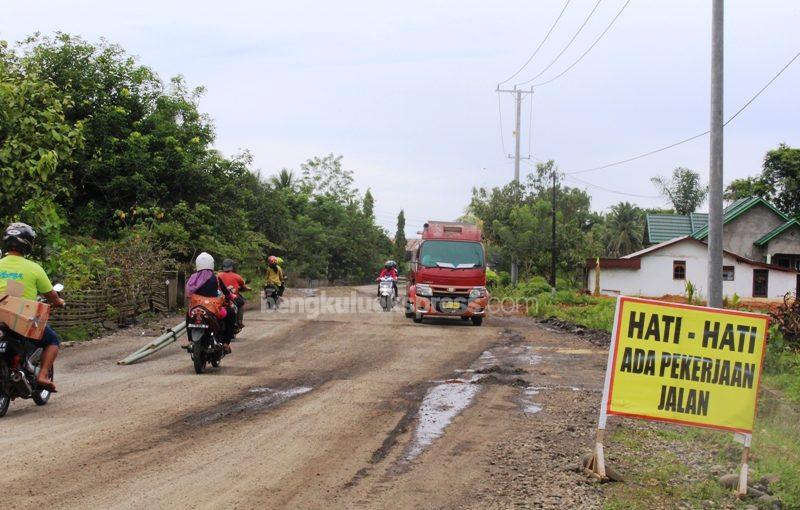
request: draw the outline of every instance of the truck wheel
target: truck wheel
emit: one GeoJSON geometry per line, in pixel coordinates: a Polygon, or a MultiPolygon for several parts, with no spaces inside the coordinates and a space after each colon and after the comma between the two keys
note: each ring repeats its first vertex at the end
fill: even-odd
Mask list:
{"type": "Polygon", "coordinates": [[[405,306],[405,317],[407,318],[411,318],[414,316],[413,307],[411,303],[412,302],[406,301],[405,306]]]}
{"type": "Polygon", "coordinates": [[[472,317],[471,319],[474,326],[481,326],[483,321],[483,317],[472,317]]]}

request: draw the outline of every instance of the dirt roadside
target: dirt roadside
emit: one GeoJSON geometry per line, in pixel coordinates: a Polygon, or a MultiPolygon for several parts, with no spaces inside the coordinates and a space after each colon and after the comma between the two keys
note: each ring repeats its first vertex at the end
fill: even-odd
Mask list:
{"type": "Polygon", "coordinates": [[[146,337],[119,335],[66,349],[58,362],[60,391],[45,408],[17,401],[0,424],[0,464],[16,468],[5,471],[5,482],[17,489],[3,495],[8,508],[27,508],[39,504],[59,508],[284,508],[602,508],[607,489],[570,469],[588,449],[596,420],[607,351],[575,336],[553,331],[526,318],[492,318],[479,328],[459,321],[414,324],[397,309],[393,313],[359,312],[353,300],[370,301],[373,288],[328,290],[329,310],[319,306],[319,293],[294,293],[281,312],[249,313],[246,328],[219,370],[196,376],[186,353],[171,347],[140,364],[120,368],[113,363],[147,341],[146,337]],[[316,300],[314,314],[302,313],[299,305],[316,300]]]}

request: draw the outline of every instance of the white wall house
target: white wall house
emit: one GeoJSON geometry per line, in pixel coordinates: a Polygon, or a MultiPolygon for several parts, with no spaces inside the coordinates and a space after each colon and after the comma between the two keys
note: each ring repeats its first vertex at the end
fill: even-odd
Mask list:
{"type": "MultiPolygon", "coordinates": [[[[687,282],[693,282],[701,299],[705,297],[708,275],[707,245],[691,236],[685,236],[672,239],[617,259],[600,259],[600,294],[657,297],[669,294],[674,295],[685,295],[687,282]]],[[[736,294],[743,298],[761,297],[768,298],[782,298],[786,293],[800,291],[800,273],[793,269],[751,260],[726,251],[723,262],[723,295],[731,297],[736,294]]],[[[588,287],[593,293],[595,285],[595,260],[587,260],[588,287]]]]}

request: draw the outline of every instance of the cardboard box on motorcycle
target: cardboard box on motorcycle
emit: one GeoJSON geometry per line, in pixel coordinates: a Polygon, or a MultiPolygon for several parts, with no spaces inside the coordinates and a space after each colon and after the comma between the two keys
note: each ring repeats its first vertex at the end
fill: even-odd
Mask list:
{"type": "Polygon", "coordinates": [[[0,296],[0,321],[6,324],[11,330],[24,337],[36,340],[40,340],[42,337],[49,318],[50,308],[48,304],[33,300],[30,300],[7,294],[0,296]]]}

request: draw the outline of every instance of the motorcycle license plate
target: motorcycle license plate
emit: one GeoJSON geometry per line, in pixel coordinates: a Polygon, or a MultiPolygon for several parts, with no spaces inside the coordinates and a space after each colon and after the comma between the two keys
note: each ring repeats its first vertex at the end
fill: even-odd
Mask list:
{"type": "Polygon", "coordinates": [[[5,341],[0,341],[0,353],[5,353],[7,348],[7,342],[5,341]]]}
{"type": "Polygon", "coordinates": [[[188,327],[194,329],[194,328],[203,329],[207,329],[210,327],[206,324],[189,324],[188,327]]]}
{"type": "Polygon", "coordinates": [[[461,304],[459,302],[455,301],[446,301],[448,302],[443,302],[441,306],[443,309],[450,310],[456,310],[461,308],[461,304]]]}

